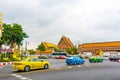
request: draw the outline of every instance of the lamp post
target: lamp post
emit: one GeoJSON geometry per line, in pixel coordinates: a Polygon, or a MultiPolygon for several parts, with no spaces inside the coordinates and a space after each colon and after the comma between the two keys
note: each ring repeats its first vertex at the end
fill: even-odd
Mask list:
{"type": "Polygon", "coordinates": [[[0,40],[2,36],[2,29],[3,31],[2,24],[2,13],[0,13],[0,40]]]}
{"type": "MultiPolygon", "coordinates": [[[[0,43],[1,43],[2,31],[3,31],[2,24],[2,13],[0,13],[0,43]]],[[[0,47],[0,51],[2,47],[2,46],[1,44],[0,47]]]]}
{"type": "Polygon", "coordinates": [[[29,43],[29,42],[26,41],[25,44],[25,56],[29,55],[28,54],[27,51],[27,47],[29,43]]]}

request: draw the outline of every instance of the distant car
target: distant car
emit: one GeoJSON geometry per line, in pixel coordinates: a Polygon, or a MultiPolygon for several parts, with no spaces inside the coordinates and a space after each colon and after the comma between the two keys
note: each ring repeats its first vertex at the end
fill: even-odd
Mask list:
{"type": "Polygon", "coordinates": [[[103,60],[109,60],[109,56],[103,56],[103,58],[102,56],[103,60]]]}
{"type": "Polygon", "coordinates": [[[58,56],[57,59],[66,59],[68,57],[64,56],[58,56]]]}
{"type": "Polygon", "coordinates": [[[42,60],[38,58],[34,57],[29,57],[22,60],[23,61],[14,62],[12,66],[14,70],[23,71],[27,71],[25,72],[35,69],[41,69],[39,68],[48,69],[50,67],[50,63],[48,61],[42,60]]]}
{"type": "Polygon", "coordinates": [[[37,58],[44,59],[48,59],[50,58],[45,55],[41,55],[37,58]]]}
{"type": "Polygon", "coordinates": [[[58,59],[59,56],[64,56],[69,57],[68,53],[64,52],[54,52],[50,54],[49,57],[50,58],[54,59],[58,59]]]}
{"type": "Polygon", "coordinates": [[[89,58],[89,62],[91,63],[92,62],[102,62],[103,60],[103,58],[101,57],[95,56],[93,56],[89,58]]]}
{"type": "Polygon", "coordinates": [[[113,56],[108,59],[111,61],[116,61],[120,59],[120,57],[114,56],[113,56]]]}
{"type": "Polygon", "coordinates": [[[73,65],[80,64],[84,64],[85,63],[84,59],[83,59],[78,56],[74,56],[66,58],[66,61],[65,61],[67,65],[73,65]]]}
{"type": "Polygon", "coordinates": [[[120,59],[117,59],[116,62],[120,62],[120,59]]]}

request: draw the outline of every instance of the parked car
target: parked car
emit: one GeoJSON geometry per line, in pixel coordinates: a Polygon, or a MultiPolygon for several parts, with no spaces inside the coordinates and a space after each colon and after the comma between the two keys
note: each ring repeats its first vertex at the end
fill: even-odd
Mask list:
{"type": "Polygon", "coordinates": [[[66,59],[68,57],[64,56],[58,56],[57,59],[66,59]]]}
{"type": "Polygon", "coordinates": [[[67,65],[73,65],[80,64],[84,64],[85,62],[86,61],[78,56],[73,56],[71,57],[66,58],[66,61],[65,61],[67,65]]]}
{"type": "Polygon", "coordinates": [[[116,61],[120,59],[120,57],[116,56],[113,56],[108,59],[111,61],[116,61]]]}
{"type": "Polygon", "coordinates": [[[109,60],[109,56],[103,56],[103,58],[102,56],[103,60],[109,60]]]}
{"type": "Polygon", "coordinates": [[[120,62],[120,59],[117,59],[116,62],[120,62]]]}
{"type": "Polygon", "coordinates": [[[44,59],[50,59],[45,55],[41,55],[37,58],[44,59]]]}
{"type": "Polygon", "coordinates": [[[93,56],[89,58],[89,62],[91,63],[92,62],[102,62],[103,60],[103,58],[98,56],[93,56]]]}
{"type": "Polygon", "coordinates": [[[30,71],[30,70],[42,68],[47,69],[50,67],[50,63],[48,61],[42,60],[38,58],[34,57],[29,57],[22,60],[23,61],[14,62],[12,66],[14,70],[23,71],[30,71]]]}

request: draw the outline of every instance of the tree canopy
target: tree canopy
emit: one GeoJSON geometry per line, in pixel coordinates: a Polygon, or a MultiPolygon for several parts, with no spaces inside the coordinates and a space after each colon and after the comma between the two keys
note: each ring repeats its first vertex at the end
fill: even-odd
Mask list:
{"type": "Polygon", "coordinates": [[[11,24],[13,25],[9,24],[3,23],[3,29],[4,27],[2,34],[2,39],[1,37],[2,44],[10,45],[12,48],[14,43],[15,43],[19,46],[20,45],[22,45],[22,43],[25,37],[26,39],[28,37],[26,33],[23,31],[22,26],[16,23],[11,24]]]}
{"type": "Polygon", "coordinates": [[[37,50],[43,51],[47,50],[46,49],[43,43],[42,43],[39,45],[38,46],[37,50]]]}

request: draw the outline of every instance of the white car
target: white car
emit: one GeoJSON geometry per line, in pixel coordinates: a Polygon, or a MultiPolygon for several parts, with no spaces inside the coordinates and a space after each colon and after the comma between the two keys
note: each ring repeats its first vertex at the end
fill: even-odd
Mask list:
{"type": "Polygon", "coordinates": [[[103,60],[108,60],[109,58],[109,56],[103,56],[103,58],[102,56],[103,60]]]}

